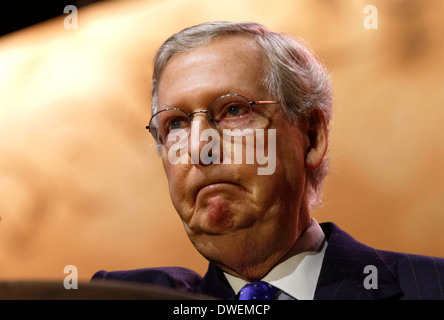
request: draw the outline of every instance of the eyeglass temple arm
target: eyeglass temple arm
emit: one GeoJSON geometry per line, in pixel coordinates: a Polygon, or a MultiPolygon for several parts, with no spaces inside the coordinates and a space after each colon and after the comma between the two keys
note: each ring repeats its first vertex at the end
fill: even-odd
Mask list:
{"type": "Polygon", "coordinates": [[[276,104],[280,102],[276,101],[253,101],[249,103],[252,105],[259,104],[276,104]]]}

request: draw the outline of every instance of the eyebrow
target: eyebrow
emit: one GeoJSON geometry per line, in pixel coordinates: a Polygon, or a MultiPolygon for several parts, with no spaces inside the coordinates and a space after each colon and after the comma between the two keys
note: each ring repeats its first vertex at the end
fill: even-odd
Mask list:
{"type": "Polygon", "coordinates": [[[265,102],[265,100],[261,101],[261,100],[252,99],[252,92],[248,92],[243,89],[235,89],[226,87],[226,88],[215,90],[214,92],[210,92],[204,95],[207,95],[213,98],[208,99],[209,101],[203,106],[199,108],[192,108],[189,113],[186,106],[187,102],[183,103],[169,103],[162,105],[162,109],[160,104],[158,104],[157,112],[164,109],[171,108],[180,109],[184,111],[188,114],[193,112],[194,110],[206,110],[212,102],[221,97],[225,95],[233,94],[240,95],[247,98],[250,101],[261,102],[265,102]]]}

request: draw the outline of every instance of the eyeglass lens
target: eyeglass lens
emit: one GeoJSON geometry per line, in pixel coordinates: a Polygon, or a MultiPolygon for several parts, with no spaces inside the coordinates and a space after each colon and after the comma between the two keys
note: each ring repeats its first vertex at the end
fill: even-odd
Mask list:
{"type": "MultiPolygon", "coordinates": [[[[219,98],[212,102],[208,108],[207,116],[210,123],[213,127],[219,131],[226,129],[243,129],[248,127],[251,119],[251,106],[247,98],[237,95],[227,95],[219,98]]],[[[170,133],[175,132],[180,129],[188,134],[190,130],[192,117],[184,111],[179,109],[172,108],[162,110],[153,116],[150,122],[150,130],[156,140],[164,145],[170,140],[177,140],[169,138],[170,133]]],[[[193,115],[200,112],[194,112],[193,115]]]]}

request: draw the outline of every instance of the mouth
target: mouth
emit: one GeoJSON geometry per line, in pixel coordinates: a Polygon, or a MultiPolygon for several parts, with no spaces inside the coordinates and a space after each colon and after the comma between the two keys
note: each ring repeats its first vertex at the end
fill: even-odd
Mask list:
{"type": "Polygon", "coordinates": [[[238,184],[230,181],[216,181],[218,182],[213,182],[204,184],[200,186],[197,188],[196,197],[197,198],[199,194],[205,192],[205,193],[210,192],[222,191],[225,188],[230,188],[235,187],[237,188],[242,187],[238,184]]]}

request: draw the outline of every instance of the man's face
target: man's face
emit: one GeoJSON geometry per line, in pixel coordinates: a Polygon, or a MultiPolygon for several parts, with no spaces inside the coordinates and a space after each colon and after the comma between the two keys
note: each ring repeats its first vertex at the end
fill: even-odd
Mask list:
{"type": "MultiPolygon", "coordinates": [[[[291,125],[281,111],[279,105],[263,105],[258,107],[269,120],[267,129],[276,129],[276,171],[270,175],[258,175],[258,164],[192,164],[190,159],[192,148],[201,149],[206,142],[190,141],[188,164],[172,164],[168,158],[168,150],[161,145],[161,156],[169,184],[171,199],[183,222],[188,236],[198,250],[208,259],[224,267],[236,269],[235,264],[254,264],[273,254],[279,255],[293,246],[301,231],[305,229],[309,220],[304,194],[306,177],[305,158],[308,143],[302,130],[295,125],[291,125]]],[[[213,100],[225,94],[241,94],[251,101],[274,100],[261,83],[266,59],[259,47],[252,39],[242,36],[216,38],[208,44],[188,52],[175,54],[169,61],[159,79],[159,110],[172,107],[182,109],[188,113],[206,109],[213,100]]],[[[199,131],[212,128],[204,114],[195,114],[192,127],[199,123],[199,131]]]]}

